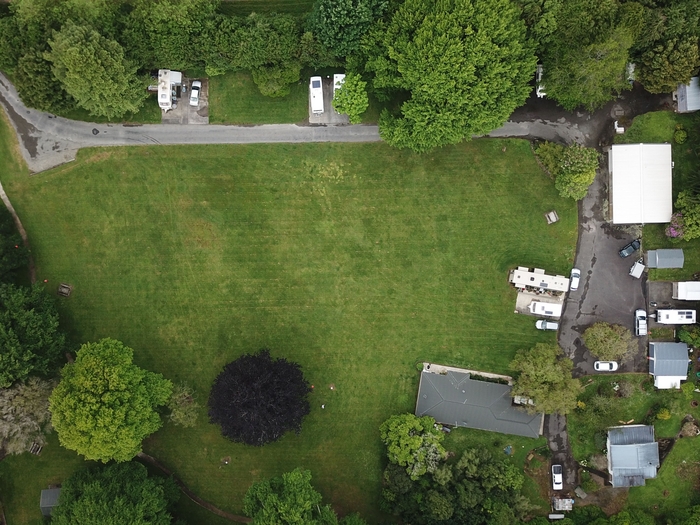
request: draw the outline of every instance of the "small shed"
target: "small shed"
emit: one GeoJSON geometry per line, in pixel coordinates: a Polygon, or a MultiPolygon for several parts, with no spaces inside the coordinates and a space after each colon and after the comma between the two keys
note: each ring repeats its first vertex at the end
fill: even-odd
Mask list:
{"type": "Polygon", "coordinates": [[[682,84],[678,85],[676,93],[677,103],[677,111],[680,113],[686,113],[700,110],[700,77],[692,77],[690,83],[686,85],[682,84]]]}
{"type": "Polygon", "coordinates": [[[647,264],[649,268],[683,268],[684,264],[684,256],[683,249],[659,249],[657,250],[649,250],[647,253],[647,264]]]}
{"type": "Polygon", "coordinates": [[[49,489],[45,489],[41,491],[40,500],[40,508],[43,516],[47,517],[51,516],[52,511],[54,507],[58,506],[59,497],[61,492],[61,488],[53,488],[49,489]]]}

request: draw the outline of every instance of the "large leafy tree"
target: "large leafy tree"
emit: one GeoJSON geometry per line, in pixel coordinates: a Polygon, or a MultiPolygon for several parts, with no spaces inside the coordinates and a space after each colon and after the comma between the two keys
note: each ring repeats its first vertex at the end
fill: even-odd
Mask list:
{"type": "Polygon", "coordinates": [[[58,314],[53,301],[38,285],[31,288],[19,287],[9,284],[0,284],[0,388],[9,387],[13,382],[25,380],[32,374],[46,374],[57,364],[65,349],[65,337],[59,330],[58,314]]]}
{"type": "Polygon", "coordinates": [[[321,506],[322,497],[311,484],[311,472],[297,468],[291,472],[285,473],[278,477],[254,483],[248,490],[244,499],[244,511],[246,515],[252,518],[254,525],[337,525],[338,521],[336,515],[329,505],[321,506]]]}
{"type": "Polygon", "coordinates": [[[512,394],[529,397],[534,400],[535,404],[530,410],[540,412],[566,414],[576,407],[577,397],[580,391],[580,384],[578,380],[571,377],[572,361],[564,357],[559,345],[539,343],[530,350],[519,350],[510,365],[511,369],[518,373],[513,386],[512,394]]]}
{"type": "Polygon", "coordinates": [[[583,341],[593,355],[605,361],[615,361],[624,359],[633,351],[636,345],[633,341],[630,331],[624,327],[619,325],[613,325],[603,322],[598,322],[586,329],[583,335],[583,341]]]}
{"type": "Polygon", "coordinates": [[[32,444],[36,443],[43,446],[46,442],[45,435],[51,431],[49,407],[49,397],[55,385],[54,381],[45,381],[33,376],[25,382],[20,382],[7,389],[0,389],[0,448],[9,454],[20,454],[29,450],[32,444]]]}
{"type": "Polygon", "coordinates": [[[106,462],[111,460],[128,461],[141,451],[142,440],[162,426],[162,421],[156,409],[167,403],[172,392],[172,383],[161,375],[144,370],[133,364],[133,350],[114,339],[103,339],[96,343],[86,343],[79,349],[75,362],[66,365],[62,371],[62,379],[50,398],[52,421],[62,445],[83,455],[88,459],[106,462]]]}
{"type": "Polygon", "coordinates": [[[387,453],[389,461],[405,468],[411,479],[415,480],[428,472],[432,473],[438,468],[439,464],[446,456],[446,452],[441,443],[445,435],[441,431],[435,428],[435,420],[428,416],[418,417],[412,414],[393,415],[380,426],[380,432],[381,438],[387,448],[387,453]]]}
{"type": "Polygon", "coordinates": [[[516,107],[522,105],[531,91],[530,80],[535,70],[536,60],[526,36],[525,24],[519,17],[519,10],[511,0],[408,0],[400,6],[387,25],[377,24],[364,46],[370,56],[365,69],[374,73],[373,88],[386,96],[396,94],[405,99],[398,114],[383,113],[380,120],[380,134],[390,145],[422,152],[439,146],[456,143],[473,135],[485,134],[504,123],[516,107]]]}
{"type": "Polygon", "coordinates": [[[621,11],[617,0],[569,0],[561,3],[555,11],[556,28],[548,39],[547,45],[543,46],[541,55],[544,68],[543,82],[546,87],[547,96],[552,98],[567,110],[583,106],[591,110],[603,105],[622,91],[631,88],[626,78],[626,68],[630,49],[635,39],[637,29],[621,11]]]}
{"type": "Polygon", "coordinates": [[[307,397],[311,389],[303,374],[299,365],[282,358],[272,360],[269,350],[264,349],[255,354],[247,354],[226,365],[213,384],[208,402],[210,422],[221,426],[222,434],[233,441],[259,446],[279,439],[287,431],[300,432],[303,418],[311,411],[307,397]]]}
{"type": "Polygon", "coordinates": [[[164,68],[180,70],[200,65],[203,61],[202,50],[207,44],[205,36],[211,37],[207,30],[209,23],[213,17],[218,3],[216,0],[134,0],[130,2],[132,9],[122,36],[130,57],[136,60],[141,68],[164,68]]]}
{"type": "Polygon", "coordinates": [[[62,84],[53,74],[51,62],[47,61],[41,52],[32,50],[20,58],[15,69],[14,81],[20,97],[25,105],[43,111],[60,111],[75,106],[75,102],[65,90],[62,84]]]}
{"type": "Polygon", "coordinates": [[[13,281],[19,271],[28,269],[29,253],[18,231],[12,215],[3,204],[0,208],[0,281],[13,281]]]}
{"type": "Polygon", "coordinates": [[[592,148],[586,148],[576,144],[565,147],[554,143],[546,142],[537,147],[536,154],[539,159],[544,165],[551,175],[555,177],[555,186],[563,197],[568,197],[578,200],[583,199],[595,178],[598,165],[598,152],[592,148]]]}
{"type": "Polygon", "coordinates": [[[51,49],[43,56],[52,63],[52,71],[68,93],[76,100],[77,104],[96,116],[103,116],[111,119],[121,117],[128,112],[138,112],[148,95],[145,89],[146,83],[136,75],[138,67],[126,59],[124,50],[118,42],[106,38],[88,26],[80,26],[70,22],[57,32],[49,43],[51,49]]]}
{"type": "Polygon", "coordinates": [[[357,124],[361,123],[363,113],[367,110],[369,103],[366,87],[367,83],[363,81],[360,75],[353,73],[348,73],[340,89],[335,92],[332,102],[334,109],[341,114],[347,114],[351,124],[357,124]]]}
{"type": "Polygon", "coordinates": [[[53,509],[51,521],[52,525],[114,525],[131,524],[168,525],[173,522],[170,510],[179,498],[179,491],[172,479],[148,475],[147,467],[135,462],[127,462],[83,470],[79,471],[63,482],[58,506],[53,509]]]}
{"type": "Polygon", "coordinates": [[[485,449],[467,449],[457,462],[443,463],[436,471],[417,480],[412,480],[404,468],[392,463],[385,470],[383,480],[383,497],[386,508],[406,522],[416,525],[459,525],[467,523],[473,524],[519,523],[532,509],[528,501],[519,493],[525,479],[517,467],[509,462],[496,459],[485,449]]]}
{"type": "Polygon", "coordinates": [[[638,79],[650,93],[666,93],[675,90],[679,84],[687,84],[700,66],[700,53],[698,47],[698,39],[695,35],[680,39],[674,39],[659,43],[641,55],[638,79]]]}
{"type": "Polygon", "coordinates": [[[318,38],[320,42],[333,52],[336,56],[343,57],[358,50],[361,39],[375,20],[382,16],[387,6],[386,0],[316,0],[309,21],[309,28],[318,38]]]}

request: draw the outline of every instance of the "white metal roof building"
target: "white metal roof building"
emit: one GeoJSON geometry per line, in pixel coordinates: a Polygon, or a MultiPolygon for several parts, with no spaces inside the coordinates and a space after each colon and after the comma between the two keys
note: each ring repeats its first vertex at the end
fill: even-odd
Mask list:
{"type": "Polygon", "coordinates": [[[700,77],[692,77],[690,83],[686,85],[679,84],[676,92],[677,100],[677,109],[679,113],[685,113],[700,110],[700,77]]]}
{"type": "Polygon", "coordinates": [[[624,487],[645,486],[645,479],[652,479],[656,477],[660,462],[658,444],[655,440],[653,426],[637,425],[612,427],[608,429],[607,447],[608,453],[608,470],[611,475],[611,483],[613,487],[624,487]]]}
{"type": "Polygon", "coordinates": [[[659,389],[679,389],[682,381],[687,380],[689,360],[688,353],[688,346],[684,343],[662,342],[649,342],[649,374],[654,377],[654,386],[659,389]]]}
{"type": "Polygon", "coordinates": [[[620,224],[669,223],[672,215],[672,149],[670,144],[617,144],[612,146],[609,152],[609,168],[611,179],[611,193],[612,223],[620,224]]]}

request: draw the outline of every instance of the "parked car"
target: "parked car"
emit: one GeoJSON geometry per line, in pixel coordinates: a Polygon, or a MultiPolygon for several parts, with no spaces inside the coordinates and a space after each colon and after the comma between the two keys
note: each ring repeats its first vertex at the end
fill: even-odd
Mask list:
{"type": "Polygon", "coordinates": [[[617,370],[619,366],[617,362],[605,361],[596,361],[594,364],[594,369],[599,372],[613,372],[617,370]]]}
{"type": "Polygon", "coordinates": [[[546,96],[545,87],[542,82],[543,70],[543,66],[539,63],[536,68],[536,96],[539,98],[543,98],[546,96]]]}
{"type": "Polygon", "coordinates": [[[619,252],[620,257],[624,258],[628,257],[634,253],[640,248],[641,244],[641,239],[636,239],[631,242],[623,247],[619,252]]]}
{"type": "Polygon", "coordinates": [[[581,274],[579,269],[575,268],[574,267],[571,271],[570,278],[570,291],[575,291],[579,288],[580,278],[581,274]]]}
{"type": "Polygon", "coordinates": [[[550,330],[554,331],[558,330],[558,323],[545,320],[539,320],[537,321],[536,322],[536,328],[540,330],[550,330]]]}
{"type": "Polygon", "coordinates": [[[192,81],[191,92],[189,102],[190,106],[198,107],[199,103],[201,87],[201,81],[192,81]]]}
{"type": "Polygon", "coordinates": [[[643,309],[637,309],[635,313],[635,332],[637,336],[646,336],[648,332],[647,331],[647,312],[643,309]]]}
{"type": "Polygon", "coordinates": [[[562,465],[552,465],[552,482],[553,490],[563,490],[563,469],[562,465]]]}

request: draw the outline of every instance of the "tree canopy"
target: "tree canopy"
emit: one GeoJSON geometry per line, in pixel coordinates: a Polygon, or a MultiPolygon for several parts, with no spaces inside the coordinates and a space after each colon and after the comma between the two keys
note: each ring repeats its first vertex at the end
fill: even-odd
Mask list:
{"type": "Polygon", "coordinates": [[[598,322],[586,329],[583,335],[583,341],[593,355],[605,361],[616,361],[624,359],[633,351],[636,346],[632,338],[631,332],[623,326],[611,324],[603,322],[598,322]]]}
{"type": "Polygon", "coordinates": [[[555,179],[555,185],[561,196],[580,200],[584,198],[595,178],[598,165],[598,152],[592,148],[586,148],[577,144],[573,144],[569,146],[563,146],[554,143],[546,142],[537,147],[536,154],[545,167],[555,179]]]}
{"type": "Polygon", "coordinates": [[[42,380],[36,377],[31,377],[25,382],[18,382],[10,388],[0,389],[0,449],[4,449],[9,454],[21,454],[29,450],[33,443],[37,443],[42,446],[46,443],[45,435],[51,431],[49,407],[49,396],[55,386],[55,382],[42,380]]]}
{"type": "Polygon", "coordinates": [[[577,397],[580,391],[580,382],[570,376],[573,365],[570,359],[565,358],[558,345],[538,343],[532,350],[521,350],[517,352],[510,366],[517,374],[512,390],[512,395],[519,395],[531,398],[535,403],[534,407],[527,408],[534,412],[566,414],[576,407],[577,397]]]}
{"type": "Polygon", "coordinates": [[[461,525],[467,523],[483,524],[518,523],[533,509],[528,500],[519,493],[525,479],[515,464],[494,458],[486,449],[467,449],[457,462],[444,463],[432,473],[414,481],[400,465],[390,463],[384,472],[383,487],[383,497],[386,508],[405,522],[417,525],[461,525]]]}
{"type": "Polygon", "coordinates": [[[380,432],[381,438],[387,448],[387,454],[390,462],[404,467],[412,480],[416,480],[427,472],[431,473],[436,470],[440,462],[446,458],[446,452],[441,443],[444,437],[443,433],[435,427],[435,420],[430,416],[418,417],[412,414],[393,415],[380,426],[380,432]]]}
{"type": "Polygon", "coordinates": [[[179,490],[172,479],[155,476],[149,476],[146,467],[136,461],[80,470],[62,483],[59,504],[52,510],[51,525],[120,525],[128,523],[135,525],[169,525],[172,521],[170,510],[179,498],[179,490]]]}
{"type": "Polygon", "coordinates": [[[532,90],[529,84],[536,67],[536,60],[517,6],[510,0],[405,0],[386,25],[378,24],[370,33],[364,46],[368,54],[366,70],[374,74],[373,88],[385,97],[402,93],[403,103],[398,114],[392,114],[385,110],[380,119],[380,135],[391,145],[421,152],[490,132],[504,123],[516,107],[522,105],[532,90]]]}
{"type": "Polygon", "coordinates": [[[343,57],[351,53],[358,51],[361,39],[369,29],[373,22],[383,15],[387,7],[387,0],[316,0],[309,21],[309,28],[317,37],[321,43],[333,52],[336,56],[343,57]]]}
{"type": "Polygon", "coordinates": [[[244,513],[253,519],[254,525],[337,525],[338,521],[334,511],[327,505],[321,506],[322,497],[311,484],[311,472],[297,468],[291,472],[285,473],[281,476],[257,482],[252,485],[247,492],[244,499],[244,513]]]}
{"type": "Polygon", "coordinates": [[[282,358],[272,359],[269,350],[264,349],[255,354],[246,354],[226,365],[214,381],[208,401],[210,422],[220,426],[224,436],[233,441],[259,446],[279,439],[287,431],[300,432],[303,419],[311,410],[306,396],[312,391],[304,376],[299,365],[282,358]]]}
{"type": "Polygon", "coordinates": [[[369,103],[366,87],[367,83],[363,81],[360,75],[352,73],[348,73],[340,89],[334,93],[332,104],[335,110],[339,113],[348,115],[350,124],[359,124],[362,120],[362,114],[367,110],[369,103]]]}
{"type": "Polygon", "coordinates": [[[3,204],[0,208],[0,281],[10,282],[14,280],[19,272],[28,268],[29,258],[29,252],[24,243],[18,231],[13,218],[11,214],[3,204]]]}
{"type": "Polygon", "coordinates": [[[9,284],[0,284],[0,388],[9,387],[14,381],[23,381],[33,374],[46,374],[62,359],[65,348],[65,336],[59,329],[59,318],[52,298],[48,296],[40,286],[20,287],[9,284]]]}
{"type": "Polygon", "coordinates": [[[172,383],[161,375],[144,370],[133,364],[133,350],[114,339],[103,339],[96,343],[86,343],[78,350],[75,362],[67,364],[62,371],[62,378],[50,398],[52,422],[62,445],[83,455],[88,459],[106,462],[111,460],[128,461],[140,452],[143,439],[157,430],[163,425],[156,408],[167,403],[172,392],[172,383]]]}

